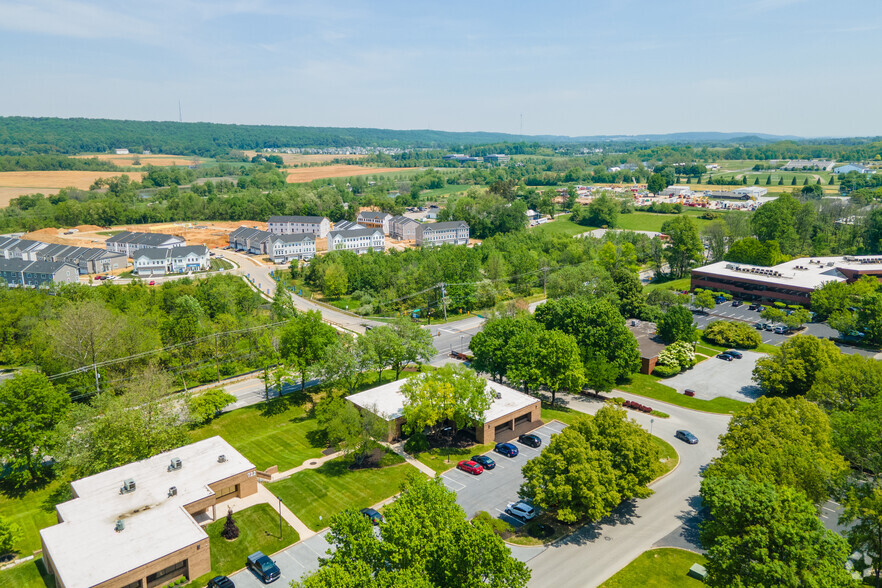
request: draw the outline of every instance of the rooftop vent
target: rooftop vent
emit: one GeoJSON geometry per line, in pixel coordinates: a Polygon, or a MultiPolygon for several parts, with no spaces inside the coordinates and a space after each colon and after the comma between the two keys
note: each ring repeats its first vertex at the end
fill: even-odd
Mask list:
{"type": "Polygon", "coordinates": [[[124,520],[120,519],[116,521],[115,526],[115,530],[116,532],[120,532],[124,530],[125,528],[125,524],[124,520]]]}
{"type": "Polygon", "coordinates": [[[171,486],[168,491],[168,497],[176,496],[177,494],[177,490],[176,486],[171,486]]]}
{"type": "Polygon", "coordinates": [[[171,461],[170,465],[168,467],[168,471],[172,471],[179,470],[182,468],[182,462],[180,458],[172,458],[171,461]]]}
{"type": "Polygon", "coordinates": [[[120,489],[120,494],[124,494],[134,492],[136,488],[135,481],[132,479],[128,479],[123,482],[123,486],[120,489]]]}
{"type": "Polygon", "coordinates": [[[222,454],[218,456],[218,463],[223,463],[227,461],[227,459],[225,455],[222,454]]]}

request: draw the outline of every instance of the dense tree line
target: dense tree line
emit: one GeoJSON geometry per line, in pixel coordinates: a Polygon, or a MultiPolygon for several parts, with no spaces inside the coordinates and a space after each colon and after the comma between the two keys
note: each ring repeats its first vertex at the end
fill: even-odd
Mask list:
{"type": "Polygon", "coordinates": [[[0,156],[0,172],[15,171],[48,171],[71,170],[100,171],[114,171],[120,169],[110,161],[104,161],[97,158],[74,158],[61,155],[49,154],[36,155],[0,156]]]}

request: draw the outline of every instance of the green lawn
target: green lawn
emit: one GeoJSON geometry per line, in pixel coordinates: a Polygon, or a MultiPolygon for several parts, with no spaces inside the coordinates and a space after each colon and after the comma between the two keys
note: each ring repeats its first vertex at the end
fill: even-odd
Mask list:
{"type": "Polygon", "coordinates": [[[482,192],[488,187],[485,185],[467,185],[452,184],[439,188],[420,191],[420,198],[425,200],[427,202],[431,202],[437,199],[447,197],[454,194],[464,193],[470,189],[475,188],[482,192]]]}
{"type": "Polygon", "coordinates": [[[704,565],[706,558],[702,555],[683,550],[671,548],[662,548],[644,552],[619,572],[602,584],[600,588],[632,588],[638,586],[644,588],[683,588],[704,586],[704,582],[686,576],[692,564],[697,563],[704,565]]]}
{"type": "Polygon", "coordinates": [[[652,435],[653,442],[657,445],[660,450],[660,459],[663,460],[663,464],[664,468],[659,475],[660,476],[672,471],[677,465],[679,461],[679,456],[673,446],[660,438],[652,435]]]}
{"type": "Polygon", "coordinates": [[[307,416],[303,407],[296,405],[290,395],[271,402],[269,410],[264,403],[242,408],[225,413],[213,421],[190,432],[191,441],[196,441],[219,435],[239,451],[261,471],[273,465],[278,465],[280,472],[300,465],[307,459],[320,457],[323,447],[310,441],[310,434],[318,428],[316,420],[307,416]]]}
{"type": "Polygon", "coordinates": [[[748,403],[724,397],[718,397],[711,400],[705,400],[686,396],[659,382],[658,378],[643,374],[631,374],[629,383],[618,387],[623,391],[642,396],[670,403],[679,406],[705,412],[725,414],[738,412],[748,405],[748,403]]]}
{"type": "Polygon", "coordinates": [[[225,271],[232,269],[235,267],[230,261],[223,259],[212,258],[210,261],[210,271],[217,271],[221,269],[225,271]]]}
{"type": "Polygon", "coordinates": [[[561,235],[572,236],[592,230],[591,228],[570,221],[570,214],[558,217],[553,221],[534,226],[530,230],[536,232],[545,233],[555,235],[561,235]]]}
{"type": "Polygon", "coordinates": [[[244,567],[248,555],[257,551],[270,555],[286,547],[299,541],[299,534],[286,522],[282,520],[282,536],[279,538],[279,512],[268,504],[259,504],[232,514],[240,532],[239,538],[229,542],[220,535],[225,525],[225,513],[221,516],[223,508],[218,508],[218,520],[208,525],[206,529],[210,543],[212,571],[190,582],[190,587],[204,586],[209,579],[217,575],[228,575],[244,567]]]}
{"type": "Polygon", "coordinates": [[[435,448],[418,454],[414,456],[421,462],[431,468],[437,473],[441,473],[455,467],[457,463],[461,460],[467,459],[474,455],[479,455],[489,451],[496,445],[490,442],[489,444],[475,445],[467,449],[443,448],[435,448]]]}
{"type": "Polygon", "coordinates": [[[671,289],[679,291],[689,290],[691,286],[691,278],[687,277],[678,279],[651,283],[643,286],[643,291],[646,295],[653,290],[660,289],[671,289]]]}
{"type": "Polygon", "coordinates": [[[47,574],[43,565],[42,558],[37,558],[5,571],[0,572],[0,588],[55,588],[56,585],[54,576],[47,574]]]}
{"type": "Polygon", "coordinates": [[[356,470],[349,470],[349,459],[339,458],[327,462],[318,468],[301,471],[284,480],[267,484],[270,491],[281,498],[298,518],[312,530],[317,531],[327,526],[332,515],[347,509],[358,510],[372,505],[398,493],[407,476],[419,472],[412,465],[405,464],[376,469],[372,468],[356,470]]]}
{"type": "MultiPolygon", "coordinates": [[[[665,222],[674,218],[679,215],[673,214],[664,214],[639,211],[629,214],[620,214],[618,218],[618,228],[625,230],[660,232],[662,226],[665,222]]],[[[697,218],[708,211],[703,210],[687,209],[682,214],[691,218],[697,225],[699,230],[713,221],[697,218]]]]}
{"type": "Polygon", "coordinates": [[[557,420],[569,425],[573,423],[578,418],[583,415],[583,413],[561,406],[556,406],[552,408],[549,403],[543,402],[541,409],[541,417],[543,421],[547,423],[552,420],[557,420]]]}
{"type": "Polygon", "coordinates": [[[0,516],[8,517],[11,521],[17,523],[23,531],[23,538],[16,547],[17,551],[23,556],[31,555],[35,551],[41,549],[39,530],[57,523],[57,518],[54,508],[56,504],[71,499],[70,487],[66,477],[60,475],[57,479],[42,488],[30,491],[21,496],[12,496],[5,494],[0,494],[0,516]]]}

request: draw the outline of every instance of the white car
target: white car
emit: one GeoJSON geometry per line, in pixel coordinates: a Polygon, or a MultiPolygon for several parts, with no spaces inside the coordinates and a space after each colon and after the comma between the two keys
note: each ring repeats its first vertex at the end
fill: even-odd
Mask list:
{"type": "Polygon", "coordinates": [[[536,515],[535,509],[531,506],[523,501],[521,501],[509,505],[506,509],[507,514],[525,521],[533,519],[536,515]]]}

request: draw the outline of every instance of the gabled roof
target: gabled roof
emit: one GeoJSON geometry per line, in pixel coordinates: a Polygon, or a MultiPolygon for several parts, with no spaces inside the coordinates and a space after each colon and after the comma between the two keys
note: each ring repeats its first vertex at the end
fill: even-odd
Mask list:
{"type": "Polygon", "coordinates": [[[171,250],[162,248],[141,248],[133,254],[133,259],[136,260],[147,259],[153,261],[158,261],[167,259],[171,252],[171,250]]]}
{"type": "Polygon", "coordinates": [[[417,220],[404,216],[397,216],[392,219],[392,223],[407,224],[420,224],[417,220]]]}
{"type": "Polygon", "coordinates": [[[204,245],[193,245],[191,246],[176,247],[169,250],[170,254],[170,257],[174,258],[181,257],[185,257],[191,254],[206,256],[208,255],[208,248],[204,245]]]}
{"type": "Polygon", "coordinates": [[[54,274],[65,266],[70,267],[78,271],[75,266],[67,262],[59,261],[55,262],[49,261],[35,261],[22,270],[24,273],[47,274],[54,274]]]}
{"type": "Polygon", "coordinates": [[[0,258],[0,272],[20,272],[34,262],[22,260],[17,258],[9,259],[0,258]]]}
{"type": "Polygon", "coordinates": [[[368,236],[373,236],[377,234],[383,235],[382,229],[374,228],[365,228],[363,229],[357,229],[338,231],[330,231],[328,235],[329,239],[336,237],[338,235],[345,239],[350,238],[356,238],[368,236]]]}
{"type": "Polygon", "coordinates": [[[373,211],[361,211],[358,216],[361,218],[381,221],[388,218],[393,217],[389,213],[373,211]]]}
{"type": "Polygon", "coordinates": [[[268,222],[282,223],[286,222],[295,223],[311,223],[318,224],[325,220],[325,217],[319,216],[273,216],[268,219],[268,222]]]}
{"type": "Polygon", "coordinates": [[[469,228],[469,226],[466,222],[462,221],[450,221],[446,222],[431,223],[423,225],[424,231],[431,230],[442,230],[458,228],[469,228]]]}
{"type": "Polygon", "coordinates": [[[135,232],[124,231],[107,239],[106,243],[128,243],[141,244],[149,246],[157,246],[165,244],[170,241],[185,241],[182,237],[168,234],[135,232]]]}
{"type": "Polygon", "coordinates": [[[342,220],[334,224],[334,230],[338,231],[343,230],[361,229],[366,228],[362,225],[361,225],[354,221],[342,220]]]}
{"type": "Polygon", "coordinates": [[[276,235],[271,239],[273,243],[279,242],[287,244],[288,243],[295,243],[307,241],[314,242],[315,240],[315,235],[310,233],[304,233],[300,234],[294,234],[276,235]]]}
{"type": "Polygon", "coordinates": [[[264,241],[274,236],[272,233],[258,229],[246,227],[243,226],[233,231],[230,236],[235,238],[248,240],[257,239],[264,241]]]}

